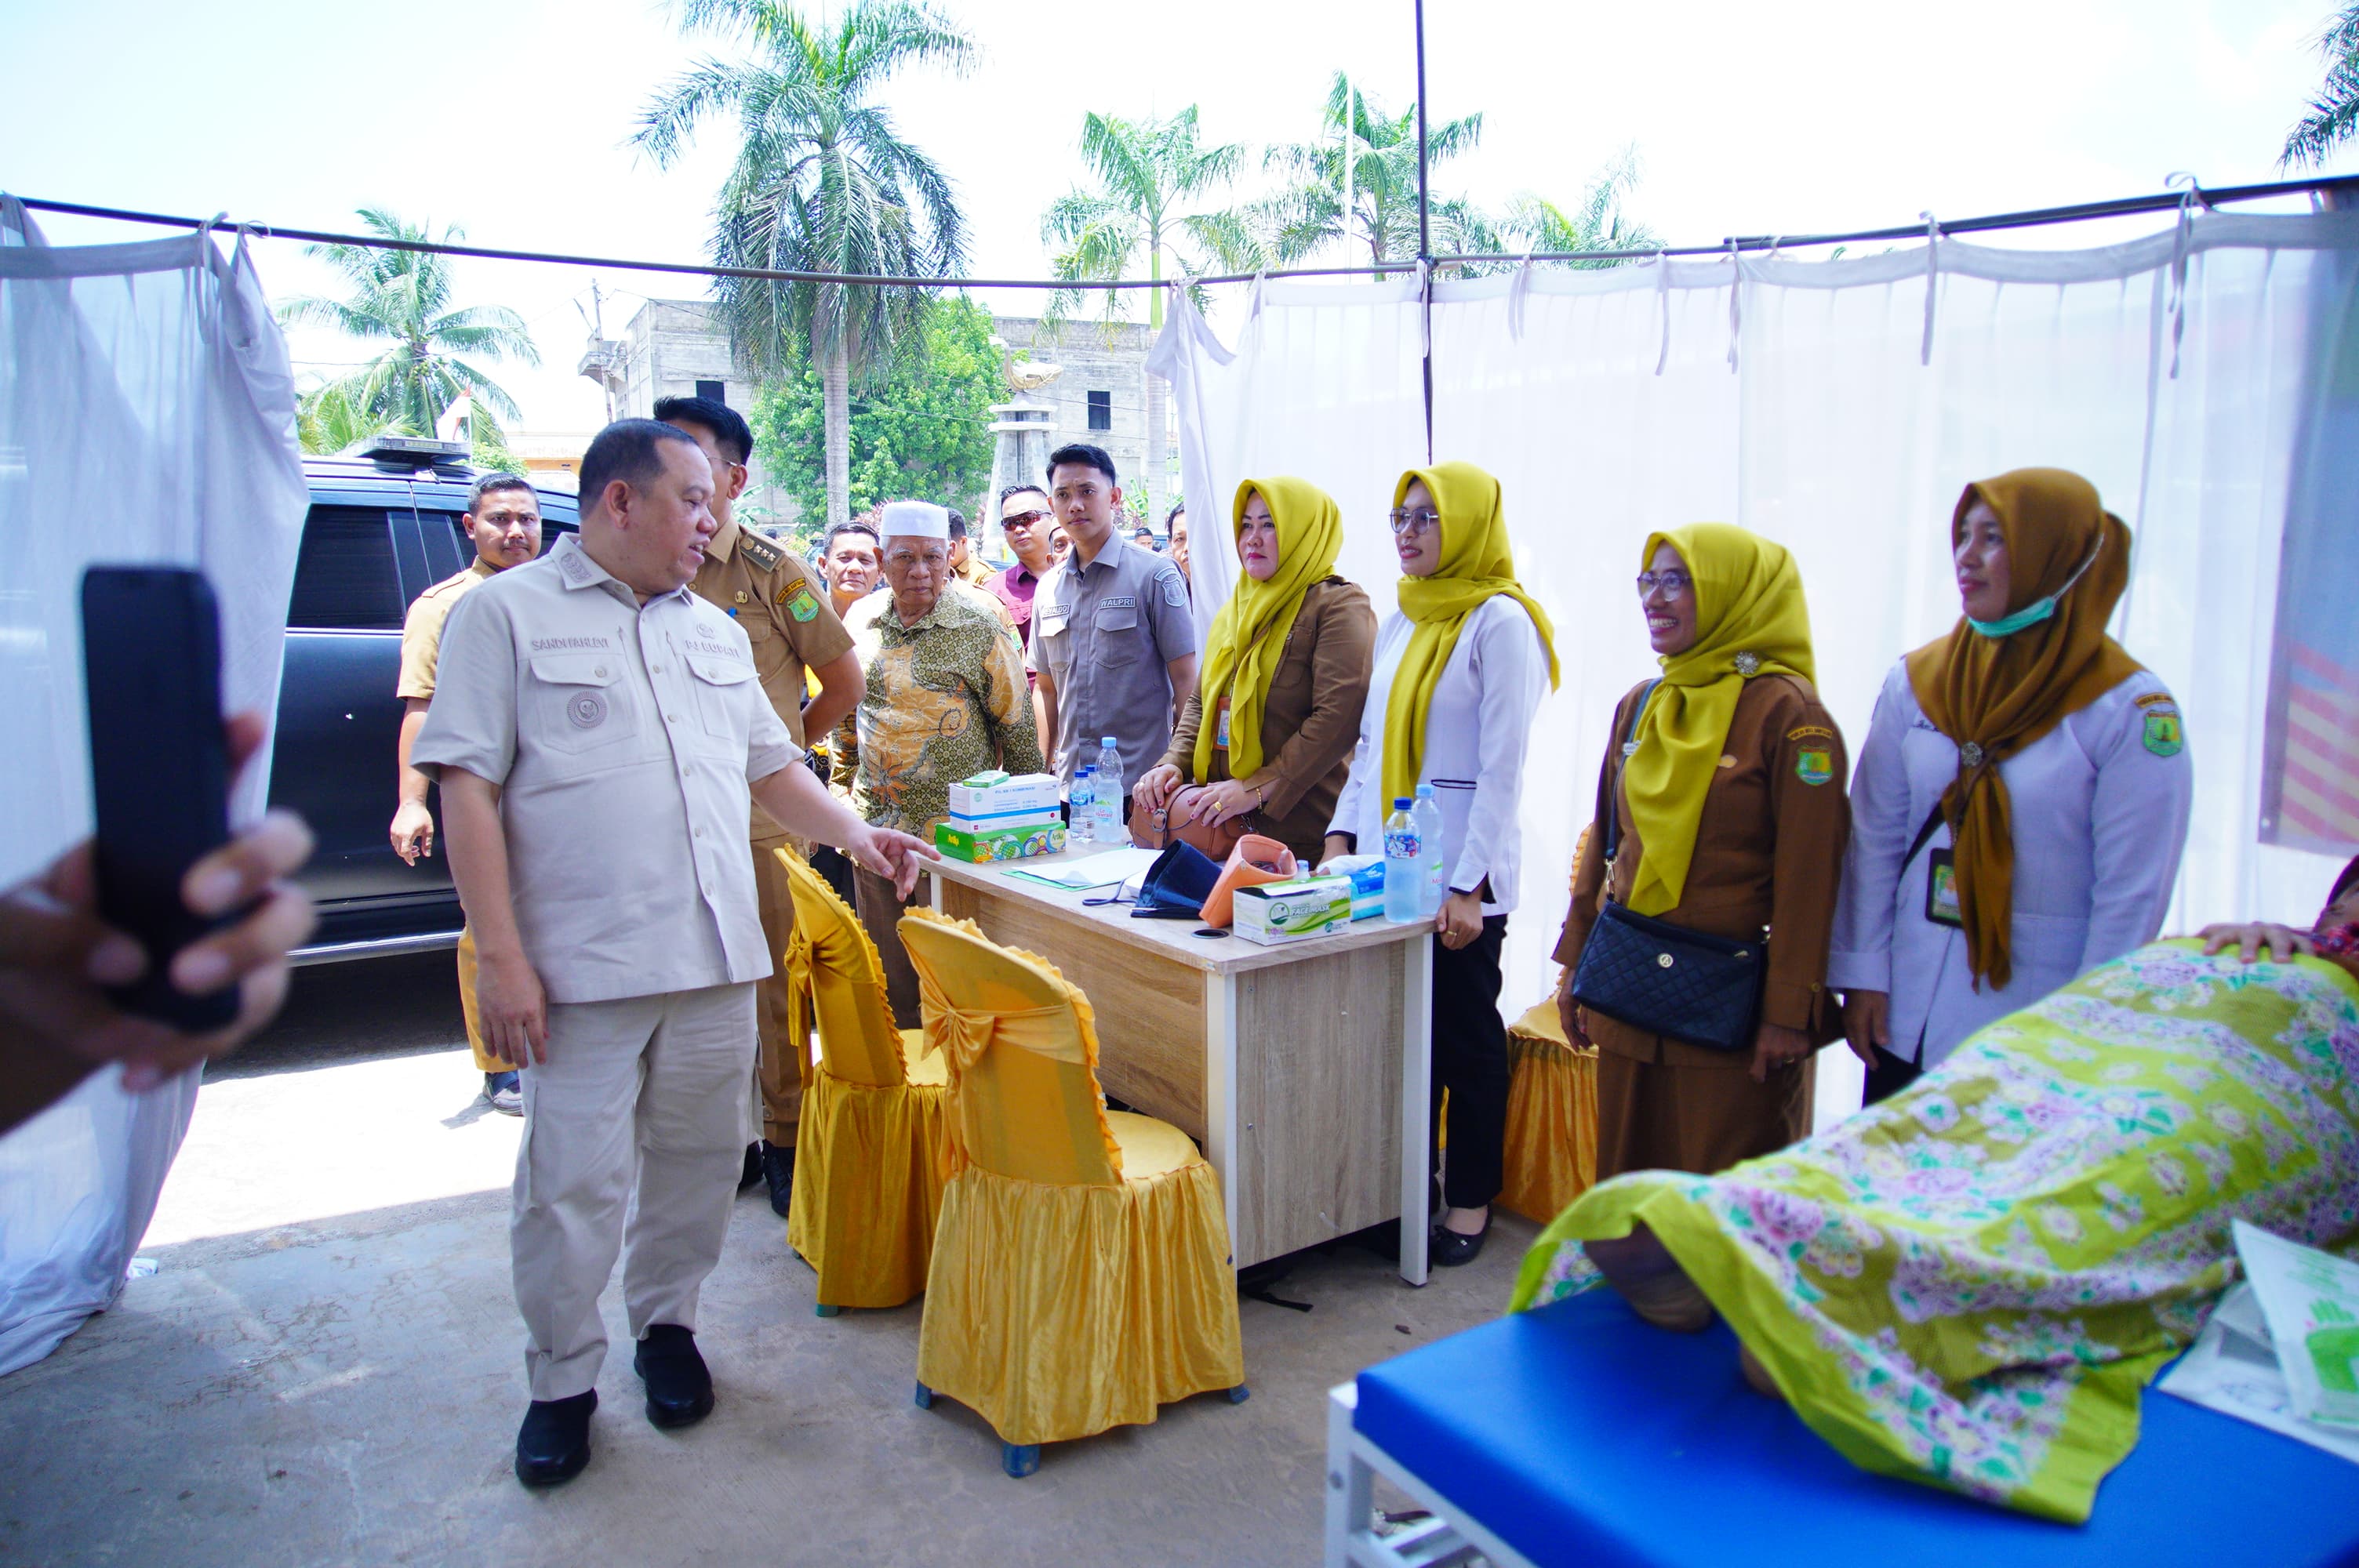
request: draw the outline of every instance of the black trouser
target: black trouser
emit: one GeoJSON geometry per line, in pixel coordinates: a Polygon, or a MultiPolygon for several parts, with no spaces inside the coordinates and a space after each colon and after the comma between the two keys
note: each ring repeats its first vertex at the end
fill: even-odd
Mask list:
{"type": "Polygon", "coordinates": [[[1479,1208],[1490,1203],[1502,1189],[1504,1133],[1510,1077],[1506,1025],[1496,1007],[1502,983],[1500,964],[1506,916],[1485,917],[1478,936],[1456,952],[1432,938],[1433,957],[1430,1171],[1440,1163],[1439,1135],[1442,1093],[1449,1091],[1448,1143],[1444,1200],[1451,1208],[1479,1208]]]}
{"type": "Polygon", "coordinates": [[[1910,1061],[1894,1054],[1880,1046],[1873,1047],[1876,1061],[1866,1075],[1864,1088],[1863,1106],[1873,1106],[1909,1087],[1921,1076],[1923,1069],[1910,1061]]]}

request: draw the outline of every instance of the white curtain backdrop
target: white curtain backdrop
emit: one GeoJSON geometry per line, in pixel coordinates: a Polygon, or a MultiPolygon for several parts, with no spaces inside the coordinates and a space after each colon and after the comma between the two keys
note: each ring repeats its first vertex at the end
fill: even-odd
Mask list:
{"type": "MultiPolygon", "coordinates": [[[[79,587],[83,568],[98,562],[195,565],[208,572],[222,611],[223,688],[228,707],[275,714],[286,609],[307,497],[295,434],[295,397],[286,350],[241,242],[226,261],[208,233],[133,244],[52,249],[13,201],[0,197],[0,733],[8,737],[0,825],[0,879],[13,886],[92,831],[79,587]]],[[[194,1106],[198,1074],[131,1096],[110,1068],[0,1141],[0,1375],[41,1357],[86,1316],[113,1303],[194,1106]]],[[[260,815],[270,769],[267,749],[249,763],[232,805],[241,822],[260,815]]]]}
{"type": "MultiPolygon", "coordinates": [[[[2315,347],[2343,332],[2359,280],[2359,216],[2243,218],[2189,212],[2160,234],[2103,249],[2028,252],[1942,241],[1829,262],[1756,254],[1578,272],[1530,267],[1433,288],[1434,457],[1476,461],[1500,476],[1521,579],[1555,618],[1565,681],[1539,713],[1524,784],[1525,897],[1510,925],[1503,1009],[1511,1016],[1548,993],[1575,836],[1587,820],[1614,703],[1654,668],[1630,586],[1648,531],[1706,518],[1738,522],[1793,548],[1809,591],[1821,688],[1855,752],[1886,669],[1901,654],[1949,628],[1959,611],[1947,565],[1949,513],[1965,482],[2017,467],[2050,464],[2085,473],[2134,531],[2136,556],[2114,633],[2182,698],[2198,781],[2195,815],[2168,931],[2240,916],[2307,917],[2320,903],[2337,862],[2260,843],[2262,763],[2279,545],[2315,347]]],[[[1388,609],[1397,571],[1382,521],[1397,474],[1424,458],[1419,286],[1413,278],[1373,285],[1263,284],[1232,352],[1181,300],[1151,362],[1176,387],[1186,493],[1196,505],[1196,613],[1208,621],[1234,579],[1227,506],[1242,478],[1291,471],[1334,492],[1346,518],[1343,569],[1388,609]]],[[[1821,1122],[1858,1104],[1857,1066],[1840,1046],[1821,1055],[1821,1122]]]]}

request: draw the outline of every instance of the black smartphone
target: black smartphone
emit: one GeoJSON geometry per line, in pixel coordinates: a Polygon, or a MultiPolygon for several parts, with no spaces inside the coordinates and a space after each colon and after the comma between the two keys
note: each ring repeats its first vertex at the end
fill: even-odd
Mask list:
{"type": "Polygon", "coordinates": [[[220,692],[220,633],[216,600],[202,573],[184,568],[101,565],[86,569],[82,582],[84,658],[95,810],[94,858],[100,917],[142,942],[151,961],[139,980],[111,993],[124,1010],[197,1033],[221,1028],[234,1020],[239,1004],[234,984],[201,997],[181,992],[168,981],[168,965],[180,949],[235,917],[199,917],[182,902],[181,883],[191,864],[228,840],[229,766],[220,692]]]}

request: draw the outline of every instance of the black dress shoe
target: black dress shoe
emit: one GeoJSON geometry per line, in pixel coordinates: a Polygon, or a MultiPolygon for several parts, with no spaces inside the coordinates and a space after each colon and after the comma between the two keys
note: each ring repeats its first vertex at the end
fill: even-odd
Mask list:
{"type": "Polygon", "coordinates": [[[765,1168],[763,1157],[764,1143],[756,1141],[747,1145],[737,1189],[741,1192],[764,1179],[765,1168]]]}
{"type": "Polygon", "coordinates": [[[761,1174],[767,1182],[770,1205],[781,1218],[789,1217],[796,1150],[792,1147],[779,1147],[765,1140],[759,1146],[761,1174]]]}
{"type": "Polygon", "coordinates": [[[531,1401],[517,1435],[514,1470],[519,1481],[527,1487],[549,1487],[568,1481],[582,1471],[590,1459],[589,1423],[598,1400],[594,1390],[562,1400],[531,1401]]]}
{"type": "Polygon", "coordinates": [[[654,1325],[638,1343],[633,1365],[646,1385],[647,1420],[658,1428],[678,1428],[694,1424],[711,1412],[714,1403],[712,1381],[690,1330],[673,1325],[654,1325]]]}
{"type": "Polygon", "coordinates": [[[1436,1227],[1430,1241],[1429,1259],[1430,1265],[1438,1267],[1456,1267],[1470,1263],[1479,1257],[1491,1226],[1491,1218],[1487,1214],[1483,1229],[1472,1235],[1462,1234],[1443,1226],[1436,1227]]]}

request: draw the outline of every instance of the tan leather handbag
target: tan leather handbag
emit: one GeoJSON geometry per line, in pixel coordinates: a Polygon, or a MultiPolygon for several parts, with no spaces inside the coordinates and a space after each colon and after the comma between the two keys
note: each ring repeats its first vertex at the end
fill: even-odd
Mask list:
{"type": "Polygon", "coordinates": [[[1177,792],[1163,811],[1148,811],[1134,806],[1131,815],[1132,842],[1138,847],[1161,850],[1176,840],[1189,843],[1218,863],[1225,863],[1236,844],[1253,831],[1257,813],[1247,812],[1213,827],[1191,818],[1189,811],[1206,786],[1190,785],[1177,792]]]}

